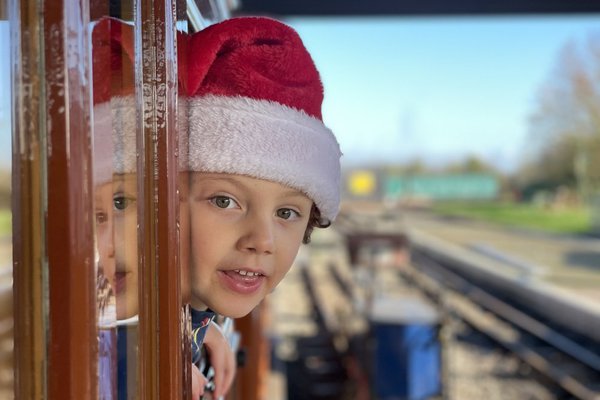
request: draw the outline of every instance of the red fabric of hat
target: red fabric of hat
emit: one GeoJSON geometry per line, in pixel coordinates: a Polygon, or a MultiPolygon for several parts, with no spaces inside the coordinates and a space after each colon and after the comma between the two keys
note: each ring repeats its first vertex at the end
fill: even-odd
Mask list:
{"type": "Polygon", "coordinates": [[[245,175],[277,182],[301,191],[314,200],[324,218],[334,220],[339,208],[340,164],[341,151],[333,133],[323,124],[321,110],[323,90],[319,74],[311,57],[297,33],[287,25],[269,18],[247,17],[231,19],[211,26],[182,40],[180,50],[185,48],[185,65],[179,68],[183,91],[188,97],[189,151],[189,169],[193,171],[220,172],[245,175]]]}
{"type": "Polygon", "coordinates": [[[269,100],[303,111],[309,115],[321,119],[321,104],[323,100],[323,90],[319,74],[311,57],[296,32],[286,25],[268,18],[236,18],[214,25],[191,37],[190,50],[187,68],[186,90],[188,96],[205,96],[210,94],[221,96],[242,96],[255,99],[269,100]]]}
{"type": "Polygon", "coordinates": [[[133,26],[115,18],[103,18],[94,23],[92,31],[92,65],[93,87],[93,144],[93,167],[95,185],[111,181],[113,173],[127,173],[134,172],[136,168],[136,122],[134,54],[134,31],[133,26]]]}

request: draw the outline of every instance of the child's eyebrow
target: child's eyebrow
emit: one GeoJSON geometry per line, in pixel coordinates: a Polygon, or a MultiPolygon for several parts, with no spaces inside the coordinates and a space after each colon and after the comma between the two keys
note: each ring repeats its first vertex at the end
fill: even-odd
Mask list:
{"type": "Polygon", "coordinates": [[[127,176],[124,174],[115,174],[113,177],[113,193],[120,192],[125,192],[136,193],[137,188],[135,185],[135,177],[127,176]],[[133,188],[130,188],[128,184],[133,182],[134,184],[133,188]]]}
{"type": "Polygon", "coordinates": [[[224,176],[202,176],[204,177],[195,178],[193,182],[194,183],[202,184],[205,183],[214,182],[218,183],[225,182],[240,187],[245,187],[245,185],[233,178],[228,177],[224,176]]]}

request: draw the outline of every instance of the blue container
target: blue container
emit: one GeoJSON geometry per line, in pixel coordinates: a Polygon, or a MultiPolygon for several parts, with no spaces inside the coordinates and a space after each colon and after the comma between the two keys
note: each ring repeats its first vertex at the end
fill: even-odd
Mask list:
{"type": "Polygon", "coordinates": [[[439,324],[439,317],[435,309],[423,300],[413,297],[403,297],[399,298],[384,298],[374,299],[371,317],[371,327],[374,340],[373,358],[373,390],[377,399],[386,400],[418,400],[427,399],[433,396],[441,395],[442,388],[441,379],[441,346],[438,338],[439,324]]]}

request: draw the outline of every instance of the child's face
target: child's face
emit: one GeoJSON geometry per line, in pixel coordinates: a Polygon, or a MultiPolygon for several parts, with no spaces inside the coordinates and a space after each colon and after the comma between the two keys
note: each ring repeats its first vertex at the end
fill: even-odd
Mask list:
{"type": "Polygon", "coordinates": [[[207,306],[217,313],[236,318],[248,314],[267,294],[273,290],[289,270],[300,246],[310,215],[312,201],[301,192],[276,183],[238,175],[210,173],[191,173],[189,204],[191,239],[190,245],[192,305],[198,308],[207,306]]]}
{"type": "Polygon", "coordinates": [[[110,283],[116,298],[117,318],[122,319],[128,318],[138,313],[138,295],[137,286],[138,282],[137,265],[137,209],[136,178],[134,174],[114,176],[113,181],[102,185],[96,188],[95,199],[96,228],[97,232],[100,264],[104,274],[110,283]]]}

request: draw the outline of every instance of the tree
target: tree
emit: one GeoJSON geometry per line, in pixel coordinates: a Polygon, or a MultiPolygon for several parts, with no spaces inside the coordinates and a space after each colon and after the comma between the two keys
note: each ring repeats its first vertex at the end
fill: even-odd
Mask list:
{"type": "Polygon", "coordinates": [[[457,173],[490,173],[496,175],[498,174],[497,170],[489,163],[476,155],[470,155],[465,158],[449,165],[444,168],[444,172],[457,173]]]}
{"type": "Polygon", "coordinates": [[[596,32],[581,43],[572,41],[566,44],[560,54],[554,71],[538,92],[536,108],[530,119],[529,159],[519,171],[518,179],[522,186],[544,182],[556,187],[564,185],[577,188],[585,198],[592,192],[600,190],[600,32],[596,32]]]}

